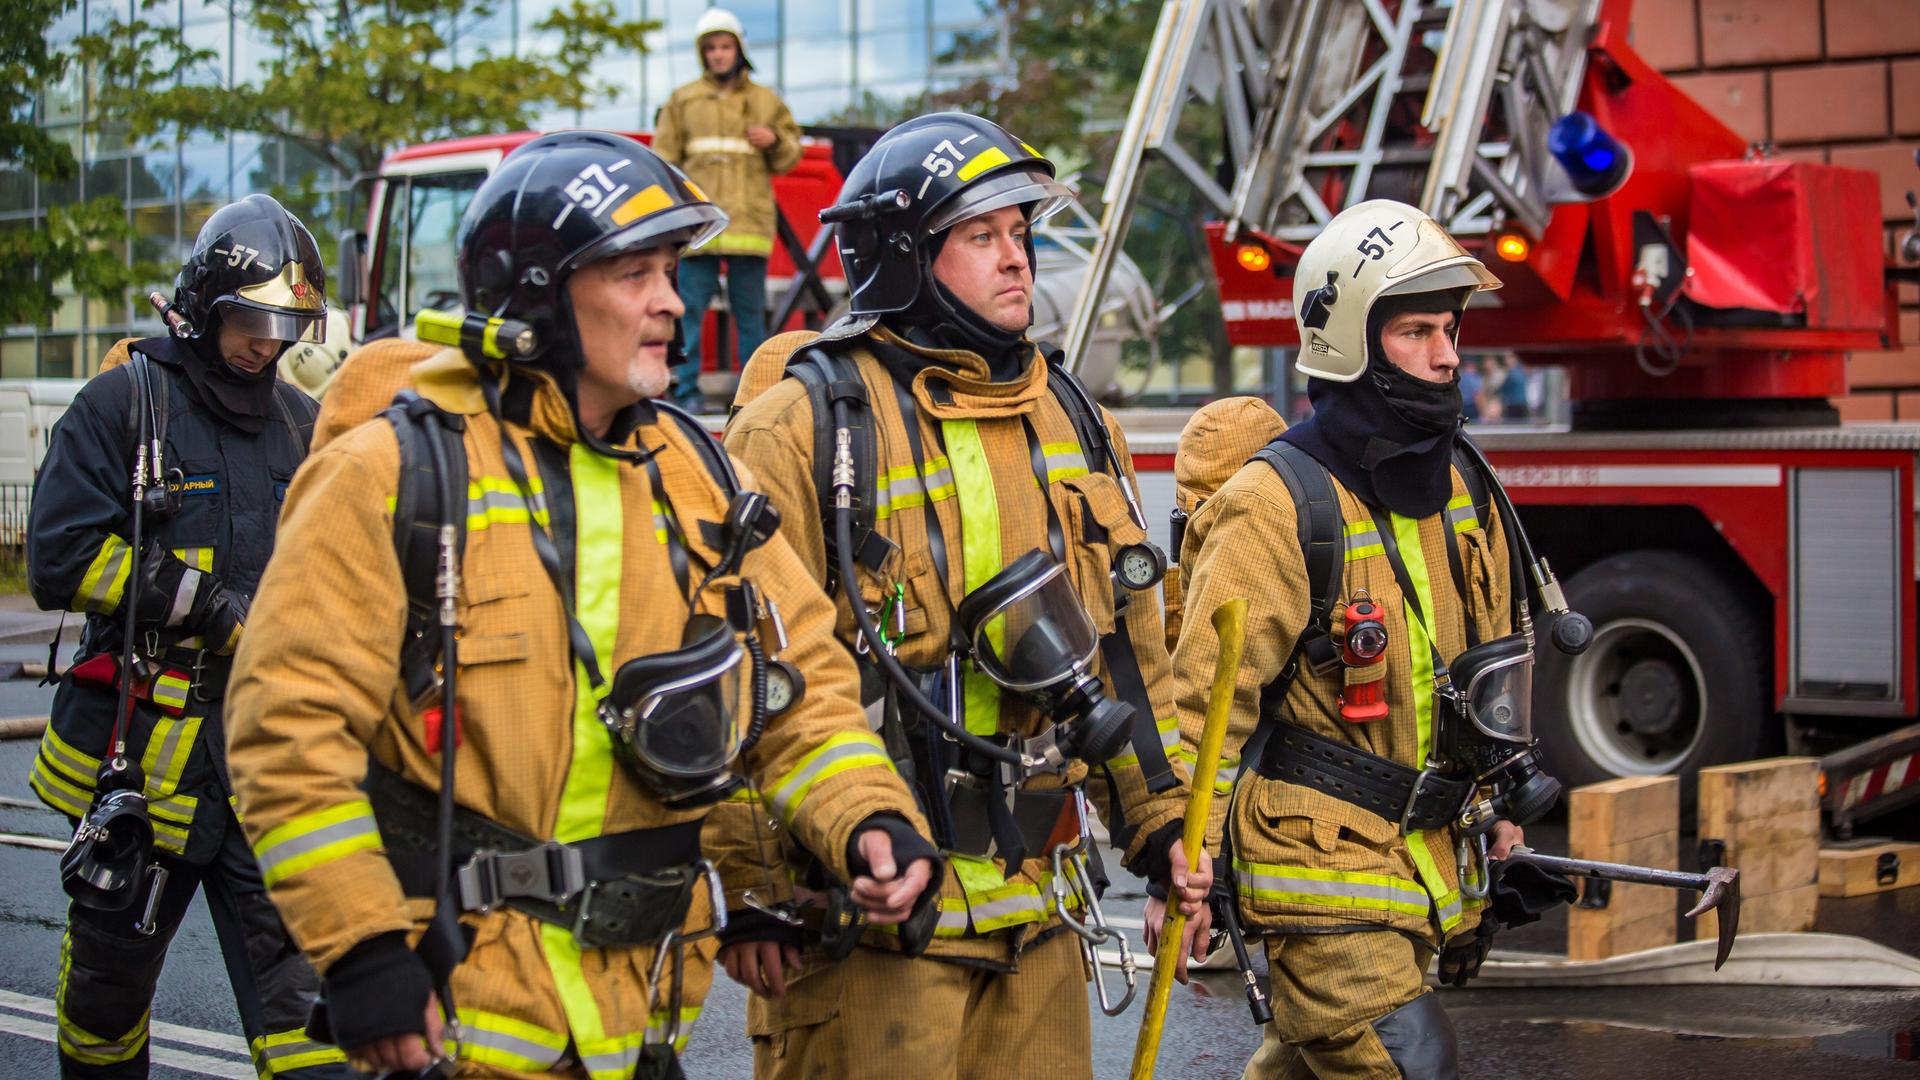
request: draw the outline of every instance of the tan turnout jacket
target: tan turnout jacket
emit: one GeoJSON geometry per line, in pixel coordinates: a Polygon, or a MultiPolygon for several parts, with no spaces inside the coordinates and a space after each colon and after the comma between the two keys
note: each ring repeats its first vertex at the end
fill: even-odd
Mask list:
{"type": "Polygon", "coordinates": [[[726,231],[692,255],[770,255],[777,235],[772,177],[792,170],[801,159],[800,129],[775,91],[754,82],[745,70],[726,89],[709,73],[678,88],[659,112],[651,147],[668,161],[680,167],[732,219],[726,231]],[[777,141],[765,150],[755,149],[746,137],[748,127],[763,126],[773,129],[777,141]]]}

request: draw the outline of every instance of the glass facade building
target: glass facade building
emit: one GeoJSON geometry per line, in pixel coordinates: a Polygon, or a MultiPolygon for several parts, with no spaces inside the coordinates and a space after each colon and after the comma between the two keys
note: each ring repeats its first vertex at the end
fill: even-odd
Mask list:
{"type": "MultiPolygon", "coordinates": [[[[120,197],[137,236],[122,256],[168,267],[167,278],[145,283],[118,302],[85,301],[68,293],[48,326],[0,326],[0,378],[85,376],[118,338],[159,333],[161,324],[143,297],[151,287],[171,291],[171,275],[209,214],[228,201],[252,192],[312,184],[320,194],[310,224],[327,253],[345,222],[347,180],[297,146],[249,134],[190,133],[131,140],[112,124],[92,122],[88,84],[76,64],[60,84],[47,86],[36,104],[36,122],[72,149],[81,168],[69,183],[41,182],[14,163],[0,163],[0,230],[43,228],[47,208],[105,195],[120,197]]],[[[983,0],[742,0],[720,4],[741,18],[756,80],[781,92],[801,124],[823,122],[873,96],[894,102],[1002,72],[1009,66],[1003,30],[983,0]]],[[[609,53],[593,63],[594,81],[615,88],[588,109],[554,112],[536,119],[537,128],[596,127],[645,130],[673,90],[700,74],[691,28],[710,5],[706,0],[613,0],[618,16],[659,21],[644,53],[609,53]]],[[[256,38],[241,6],[210,0],[170,0],[141,11],[141,0],[82,0],[49,31],[53,41],[65,41],[135,16],[178,25],[192,45],[210,50],[222,60],[194,72],[190,81],[212,91],[257,80],[271,48],[256,38]]],[[[553,51],[533,27],[563,0],[501,0],[460,20],[447,33],[454,58],[476,49],[553,51]]]]}

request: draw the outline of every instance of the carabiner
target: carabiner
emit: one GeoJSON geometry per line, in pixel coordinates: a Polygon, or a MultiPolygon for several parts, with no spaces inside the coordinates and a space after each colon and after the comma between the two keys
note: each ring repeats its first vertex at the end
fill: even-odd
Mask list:
{"type": "Polygon", "coordinates": [[[1055,898],[1055,912],[1064,926],[1078,937],[1082,953],[1091,968],[1101,1009],[1107,1016],[1116,1016],[1125,1011],[1137,992],[1137,968],[1126,936],[1112,928],[1106,921],[1085,864],[1084,833],[1076,843],[1057,845],[1052,854],[1054,872],[1050,885],[1055,898]],[[1111,944],[1118,945],[1121,973],[1126,989],[1116,1005],[1109,994],[1105,971],[1107,965],[1100,948],[1111,944]],[[1066,899],[1069,886],[1079,898],[1088,916],[1085,924],[1068,914],[1066,899]]]}

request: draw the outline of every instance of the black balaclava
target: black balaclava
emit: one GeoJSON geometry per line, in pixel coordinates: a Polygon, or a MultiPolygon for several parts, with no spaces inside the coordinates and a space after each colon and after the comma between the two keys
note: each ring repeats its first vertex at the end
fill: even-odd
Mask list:
{"type": "MultiPolygon", "coordinates": [[[[256,434],[264,430],[271,411],[278,356],[257,374],[249,374],[230,364],[220,353],[218,341],[222,323],[216,307],[198,337],[185,340],[187,360],[182,366],[204,403],[224,421],[248,433],[256,434]]],[[[281,352],[285,351],[288,343],[282,343],[281,352]]]]}
{"type": "Polygon", "coordinates": [[[1313,416],[1289,428],[1280,438],[1301,447],[1322,463],[1363,502],[1415,519],[1441,512],[1452,494],[1450,461],[1463,410],[1457,375],[1447,383],[1428,382],[1404,371],[1385,357],[1380,344],[1382,328],[1393,318],[1404,313],[1460,313],[1468,296],[1464,289],[1381,297],[1370,310],[1367,328],[1368,369],[1348,384],[1314,377],[1308,384],[1313,416]]]}
{"type": "MultiPolygon", "coordinates": [[[[991,379],[996,382],[1010,382],[1026,374],[1035,352],[1024,333],[1013,333],[1000,329],[958,298],[933,276],[932,266],[950,233],[950,228],[928,238],[921,251],[921,289],[912,306],[887,318],[909,342],[928,348],[967,351],[981,356],[987,363],[991,379]]],[[[1030,270],[1034,259],[1031,238],[1028,245],[1030,270]]]]}

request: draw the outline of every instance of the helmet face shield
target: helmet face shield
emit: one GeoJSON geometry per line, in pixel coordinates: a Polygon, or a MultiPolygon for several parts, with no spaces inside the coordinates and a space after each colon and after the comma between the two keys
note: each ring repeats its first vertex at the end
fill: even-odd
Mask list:
{"type": "Polygon", "coordinates": [[[725,769],[739,750],[740,738],[739,718],[750,704],[751,665],[744,662],[745,651],[725,620],[699,614],[689,623],[682,648],[629,661],[617,672],[610,701],[615,711],[607,720],[615,735],[645,768],[672,778],[703,779],[725,769]]]}
{"type": "Polygon", "coordinates": [[[1065,573],[1065,566],[1036,550],[1020,558],[966,597],[958,614],[973,649],[975,667],[999,684],[1015,692],[1034,693],[1069,681],[1087,669],[1098,646],[1098,637],[1090,618],[1065,573]]]}
{"type": "Polygon", "coordinates": [[[326,336],[325,309],[313,314],[295,313],[234,301],[224,301],[216,304],[214,310],[223,324],[251,337],[291,343],[299,342],[324,343],[326,336]]]}
{"type": "Polygon", "coordinates": [[[1010,206],[1036,204],[1029,218],[1029,223],[1038,223],[1063,209],[1075,198],[1072,190],[1037,168],[1027,168],[1007,172],[981,180],[962,189],[928,218],[926,227],[929,234],[937,233],[968,219],[1010,206]]]}
{"type": "Polygon", "coordinates": [[[586,265],[620,255],[662,247],[680,247],[685,251],[691,251],[704,245],[725,230],[729,223],[728,215],[712,203],[691,203],[673,206],[669,202],[671,197],[656,185],[635,196],[627,205],[644,204],[643,200],[654,193],[663,209],[651,212],[633,223],[632,227],[605,237],[576,253],[566,264],[565,271],[570,272],[586,265]]]}

